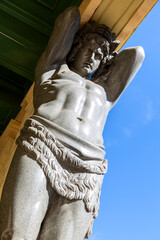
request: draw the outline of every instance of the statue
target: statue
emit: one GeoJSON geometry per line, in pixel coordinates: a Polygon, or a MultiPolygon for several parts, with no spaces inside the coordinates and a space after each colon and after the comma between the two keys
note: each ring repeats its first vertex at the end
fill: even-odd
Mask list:
{"type": "Polygon", "coordinates": [[[0,229],[1,239],[24,240],[82,240],[90,237],[93,221],[98,216],[100,194],[103,177],[107,170],[107,162],[104,158],[105,153],[103,145],[102,133],[107,116],[123,91],[139,69],[144,59],[144,52],[141,47],[129,48],[117,54],[115,50],[119,43],[109,28],[104,25],[99,25],[94,22],[89,22],[78,32],[80,21],[80,15],[77,7],[69,7],[56,20],[55,27],[45,51],[37,64],[35,75],[34,102],[34,114],[26,122],[17,141],[18,146],[9,171],[2,195],[0,229]]]}

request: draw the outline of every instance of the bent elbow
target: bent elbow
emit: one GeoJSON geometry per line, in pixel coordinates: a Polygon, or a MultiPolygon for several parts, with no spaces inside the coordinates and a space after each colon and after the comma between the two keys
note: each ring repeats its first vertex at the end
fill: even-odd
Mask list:
{"type": "Polygon", "coordinates": [[[145,53],[143,47],[139,46],[137,46],[136,49],[136,58],[138,62],[142,63],[145,57],[145,53]]]}

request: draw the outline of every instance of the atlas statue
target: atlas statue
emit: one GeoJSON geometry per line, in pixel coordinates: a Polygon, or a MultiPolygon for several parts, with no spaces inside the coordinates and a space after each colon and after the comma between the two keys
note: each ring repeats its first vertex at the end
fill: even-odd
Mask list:
{"type": "Polygon", "coordinates": [[[82,29],[78,31],[80,24],[80,14],[77,7],[69,7],[57,19],[48,44],[37,65],[35,73],[35,81],[33,102],[34,106],[34,113],[25,123],[17,140],[17,148],[4,186],[0,208],[0,232],[1,240],[83,240],[91,235],[93,222],[99,212],[99,200],[103,178],[107,170],[107,163],[103,143],[102,132],[109,112],[115,104],[124,90],[131,81],[139,69],[144,59],[144,52],[142,47],[129,48],[117,53],[116,49],[120,42],[107,26],[91,21],[84,25],[82,29]]]}

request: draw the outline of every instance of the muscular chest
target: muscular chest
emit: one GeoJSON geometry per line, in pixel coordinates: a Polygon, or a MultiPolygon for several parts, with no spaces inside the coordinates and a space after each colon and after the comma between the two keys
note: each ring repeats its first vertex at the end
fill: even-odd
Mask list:
{"type": "Polygon", "coordinates": [[[82,101],[89,100],[86,102],[95,102],[99,105],[100,103],[104,104],[106,101],[106,94],[103,88],[100,86],[96,84],[91,81],[87,80],[86,79],[71,71],[65,72],[67,71],[62,71],[54,76],[52,79],[51,85],[54,86],[55,91],[60,95],[62,94],[67,98],[68,102],[73,101],[82,101]]]}

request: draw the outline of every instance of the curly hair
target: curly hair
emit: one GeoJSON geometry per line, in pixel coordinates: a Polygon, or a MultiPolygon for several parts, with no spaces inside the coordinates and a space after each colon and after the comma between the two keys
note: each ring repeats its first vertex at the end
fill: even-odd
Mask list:
{"type": "Polygon", "coordinates": [[[100,75],[104,70],[105,68],[107,71],[108,66],[111,64],[113,59],[116,54],[115,48],[116,49],[120,42],[117,40],[115,40],[116,36],[106,25],[100,24],[100,25],[93,21],[91,21],[84,25],[84,26],[76,35],[71,49],[68,55],[67,60],[68,65],[71,66],[79,50],[85,43],[86,42],[93,39],[97,42],[95,47],[100,47],[103,53],[103,58],[99,67],[95,73],[91,76],[93,80],[94,79],[100,76],[100,75]]]}

